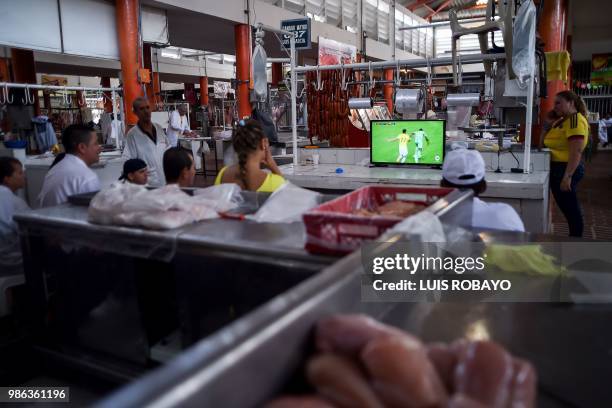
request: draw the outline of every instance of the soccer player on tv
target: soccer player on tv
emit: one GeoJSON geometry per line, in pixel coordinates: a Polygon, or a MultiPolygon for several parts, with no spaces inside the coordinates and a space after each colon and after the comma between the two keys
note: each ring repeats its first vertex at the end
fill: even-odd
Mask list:
{"type": "Polygon", "coordinates": [[[413,133],[415,141],[416,149],[415,147],[414,157],[414,162],[418,164],[419,160],[422,156],[424,141],[426,141],[428,146],[429,144],[429,140],[425,132],[424,132],[422,128],[419,129],[419,130],[413,133]]]}
{"type": "Polygon", "coordinates": [[[392,142],[399,141],[399,154],[396,160],[397,163],[402,162],[400,163],[405,163],[408,155],[408,144],[410,141],[410,137],[407,133],[407,129],[403,129],[401,134],[394,138],[387,139],[388,142],[392,142]]]}

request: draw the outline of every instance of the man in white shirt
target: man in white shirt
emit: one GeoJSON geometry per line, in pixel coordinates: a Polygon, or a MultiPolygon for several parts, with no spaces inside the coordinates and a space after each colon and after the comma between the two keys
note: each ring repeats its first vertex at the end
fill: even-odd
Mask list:
{"type": "Polygon", "coordinates": [[[459,149],[448,152],[443,164],[441,187],[453,187],[463,189],[472,189],[474,193],[473,203],[472,226],[478,228],[504,230],[525,232],[522,220],[515,210],[510,205],[503,203],[488,203],[481,200],[477,197],[486,190],[487,186],[485,179],[485,163],[480,153],[476,150],[459,149]]]}
{"type": "Polygon", "coordinates": [[[163,169],[163,157],[164,153],[170,146],[169,141],[162,127],[158,124],[151,121],[151,111],[149,103],[145,98],[139,97],[133,101],[133,110],[138,118],[138,124],[129,130],[126,136],[126,142],[123,154],[125,160],[138,158],[144,161],[147,165],[149,172],[149,185],[157,187],[160,187],[166,184],[163,169]]]}
{"type": "MultiPolygon", "coordinates": [[[[21,198],[16,195],[17,191],[25,186],[25,176],[22,165],[18,160],[11,157],[0,157],[0,267],[1,275],[18,273],[22,273],[22,259],[21,250],[17,226],[12,217],[17,213],[29,210],[28,206],[21,198]]],[[[3,295],[4,294],[0,294],[0,299],[3,295]]]]}
{"type": "Polygon", "coordinates": [[[67,202],[69,196],[98,191],[101,189],[99,178],[89,167],[98,162],[101,149],[95,132],[92,128],[81,125],[70,125],[62,132],[62,141],[66,154],[62,159],[56,160],[45,177],[38,200],[41,207],[55,206],[67,202]]]}
{"type": "Polygon", "coordinates": [[[186,113],[187,113],[187,109],[185,105],[178,105],[176,110],[172,111],[171,114],[168,127],[167,132],[168,139],[171,147],[177,147],[178,143],[178,138],[184,135],[194,137],[198,135],[196,133],[191,131],[189,126],[189,122],[186,113]]]}

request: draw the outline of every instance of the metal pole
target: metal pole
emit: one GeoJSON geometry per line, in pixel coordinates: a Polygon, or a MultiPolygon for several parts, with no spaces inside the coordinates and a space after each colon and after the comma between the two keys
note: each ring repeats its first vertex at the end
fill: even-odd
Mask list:
{"type": "Polygon", "coordinates": [[[58,90],[91,91],[121,91],[123,88],[105,87],[87,87],[65,86],[39,85],[37,84],[28,84],[16,83],[0,82],[0,87],[19,88],[39,89],[46,90],[58,90]]]}
{"type": "Polygon", "coordinates": [[[523,172],[526,174],[530,174],[530,160],[532,132],[533,100],[534,102],[534,72],[532,72],[528,81],[527,97],[526,116],[525,142],[524,149],[524,156],[523,160],[524,166],[523,172]]]}
{"type": "Polygon", "coordinates": [[[297,169],[298,163],[298,155],[297,132],[297,106],[296,102],[297,94],[297,85],[296,60],[295,39],[295,35],[291,33],[290,40],[290,53],[291,79],[290,77],[291,85],[291,101],[292,123],[293,154],[293,161],[294,169],[297,169]]]}
{"type": "Polygon", "coordinates": [[[267,62],[274,63],[290,63],[290,58],[267,58],[267,62]]]}
{"type": "Polygon", "coordinates": [[[395,13],[396,5],[395,0],[391,0],[389,6],[389,42],[391,50],[391,60],[396,60],[396,38],[395,34],[396,30],[395,21],[395,13]]]}
{"type": "MultiPolygon", "coordinates": [[[[370,66],[374,69],[395,68],[399,63],[400,68],[423,68],[428,66],[427,60],[422,58],[414,59],[394,61],[384,61],[372,62],[370,66]]],[[[303,73],[312,71],[339,70],[343,68],[364,71],[369,69],[370,63],[354,63],[355,64],[315,66],[310,66],[296,67],[296,73],[303,73]]],[[[505,60],[505,54],[499,53],[495,54],[470,54],[461,56],[461,60],[462,64],[479,63],[485,61],[505,60]]],[[[452,65],[452,57],[440,57],[429,60],[429,66],[441,66],[452,65]]]]}
{"type": "MultiPolygon", "coordinates": [[[[118,120],[118,118],[115,100],[116,95],[114,90],[111,91],[111,95],[112,101],[111,99],[112,107],[113,119],[111,122],[111,127],[113,126],[113,122],[114,120],[118,120]]],[[[121,147],[118,132],[115,132],[115,145],[117,149],[121,149],[121,147]]]]}
{"type": "MultiPolygon", "coordinates": [[[[442,26],[446,26],[450,25],[450,22],[435,22],[437,23],[433,23],[413,26],[409,26],[401,27],[397,29],[398,31],[411,30],[423,28],[429,28],[442,26]]],[[[486,21],[486,18],[476,18],[472,19],[464,19],[458,21],[461,23],[470,23],[475,22],[486,21]]]]}

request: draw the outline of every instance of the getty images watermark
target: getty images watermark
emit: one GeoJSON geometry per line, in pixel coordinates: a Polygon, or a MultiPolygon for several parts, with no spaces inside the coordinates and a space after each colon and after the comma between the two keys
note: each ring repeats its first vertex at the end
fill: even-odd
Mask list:
{"type": "Polygon", "coordinates": [[[362,249],[363,272],[361,282],[362,301],[369,302],[542,302],[612,303],[612,243],[606,242],[570,243],[516,243],[511,244],[459,243],[423,243],[408,241],[404,242],[366,244],[362,249]]]}

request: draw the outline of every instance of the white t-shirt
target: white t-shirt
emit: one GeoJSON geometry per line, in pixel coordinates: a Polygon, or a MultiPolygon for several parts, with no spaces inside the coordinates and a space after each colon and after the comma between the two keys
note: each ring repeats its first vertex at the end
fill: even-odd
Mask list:
{"type": "Polygon", "coordinates": [[[167,131],[167,136],[171,147],[176,147],[178,143],[178,138],[182,135],[184,131],[189,131],[189,124],[186,115],[181,116],[177,110],[173,110],[171,114],[167,131]]]}
{"type": "Polygon", "coordinates": [[[22,258],[17,226],[12,217],[17,213],[30,210],[28,206],[21,198],[16,195],[7,187],[0,184],[0,272],[21,272],[22,258]]]}
{"type": "Polygon", "coordinates": [[[122,156],[125,160],[129,159],[138,158],[144,161],[147,165],[149,172],[149,185],[159,187],[165,185],[165,177],[163,169],[163,156],[166,150],[170,147],[168,138],[160,125],[156,123],[152,123],[156,130],[156,137],[157,143],[155,143],[142,131],[138,125],[134,126],[126,135],[126,142],[122,156]]]}
{"type": "Polygon", "coordinates": [[[45,177],[41,191],[38,197],[38,202],[40,207],[46,207],[55,206],[67,202],[69,196],[97,191],[101,189],[99,178],[85,163],[81,158],[71,154],[66,154],[66,156],[57,164],[49,170],[45,177]]]}
{"type": "Polygon", "coordinates": [[[473,203],[472,226],[482,228],[524,232],[525,230],[523,222],[518,214],[510,205],[503,203],[487,203],[474,196],[473,203]]]}

